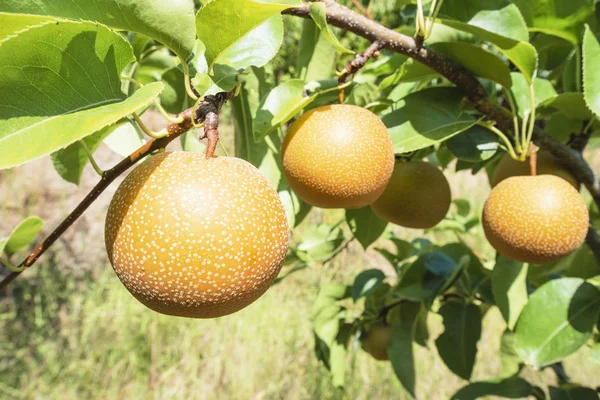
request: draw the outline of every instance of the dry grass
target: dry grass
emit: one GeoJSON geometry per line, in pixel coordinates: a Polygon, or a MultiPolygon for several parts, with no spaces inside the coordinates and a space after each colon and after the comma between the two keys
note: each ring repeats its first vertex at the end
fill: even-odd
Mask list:
{"type": "MultiPolygon", "coordinates": [[[[320,284],[334,280],[348,282],[361,270],[376,267],[385,268],[385,261],[373,251],[364,253],[355,244],[337,259],[334,268],[326,270],[311,269],[298,273],[272,288],[263,298],[235,315],[215,320],[193,320],[168,317],[154,313],[140,305],[122,286],[112,271],[105,255],[103,236],[104,212],[117,184],[113,184],[37,265],[16,282],[0,302],[0,398],[89,399],[408,399],[388,364],[376,362],[360,350],[348,359],[351,368],[344,393],[331,386],[325,369],[313,356],[313,340],[308,316],[320,284]]],[[[96,179],[88,169],[81,188],[62,182],[46,158],[11,171],[0,172],[0,218],[0,236],[9,232],[18,221],[28,215],[39,215],[47,221],[46,233],[60,221],[85,194],[96,179]]],[[[446,399],[465,383],[447,369],[437,354],[433,341],[443,328],[436,314],[429,320],[432,337],[428,349],[417,348],[418,395],[424,399],[446,399]]],[[[475,380],[493,378],[498,375],[500,364],[497,351],[504,324],[498,312],[493,309],[485,318],[474,375],[475,380]]],[[[600,385],[600,367],[591,363],[588,349],[584,349],[566,360],[566,369],[575,382],[591,385],[600,385]]],[[[452,177],[453,193],[469,198],[480,207],[488,191],[484,177],[473,178],[464,172],[452,177]]],[[[533,383],[546,386],[556,380],[551,372],[526,370],[524,374],[533,383]]],[[[489,254],[491,250],[478,232],[464,238],[482,253],[489,254]]],[[[104,166],[112,165],[117,158],[104,149],[99,158],[104,166]]],[[[317,213],[309,219],[315,221],[333,216],[317,213]]],[[[417,233],[398,230],[403,237],[413,237],[417,233]]],[[[443,234],[435,234],[442,241],[456,240],[443,234]]]]}

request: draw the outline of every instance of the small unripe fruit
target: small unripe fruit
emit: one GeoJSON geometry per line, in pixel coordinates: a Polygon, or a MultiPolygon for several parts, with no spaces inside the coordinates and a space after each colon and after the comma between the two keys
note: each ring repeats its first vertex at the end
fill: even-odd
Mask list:
{"type": "Polygon", "coordinates": [[[392,174],[394,163],[394,150],[387,128],[375,114],[363,108],[351,105],[330,105],[311,110],[305,114],[291,126],[283,144],[282,155],[284,173],[291,187],[300,198],[311,205],[323,208],[361,208],[374,202],[383,191],[392,174]]]}
{"type": "Polygon", "coordinates": [[[552,175],[541,175],[537,176],[524,176],[508,178],[498,184],[491,192],[484,206],[482,223],[486,237],[492,246],[501,254],[515,260],[535,264],[543,264],[557,261],[577,249],[583,242],[587,233],[589,216],[587,206],[577,191],[563,179],[552,175]]]}
{"type": "Polygon", "coordinates": [[[364,350],[377,360],[381,361],[385,361],[389,360],[389,357],[387,349],[392,340],[392,328],[389,326],[382,323],[379,323],[374,325],[370,328],[362,342],[364,350]]]}
{"type": "Polygon", "coordinates": [[[240,310],[259,298],[270,286],[280,271],[288,249],[288,228],[285,211],[277,193],[266,178],[252,165],[240,159],[227,157],[207,158],[197,153],[177,152],[160,154],[150,158],[134,169],[120,185],[112,200],[106,217],[105,238],[109,260],[122,283],[137,299],[148,307],[163,314],[199,318],[220,317],[240,310]]]}
{"type": "Polygon", "coordinates": [[[447,180],[442,171],[433,165],[423,161],[405,161],[397,160],[393,174],[383,194],[370,206],[377,216],[384,220],[407,228],[424,229],[430,228],[436,225],[444,218],[448,211],[451,203],[451,191],[447,180]]]}
{"type": "MultiPolygon", "coordinates": [[[[537,175],[554,175],[564,179],[568,182],[579,191],[580,184],[576,178],[560,163],[558,159],[548,152],[540,149],[537,153],[537,163],[536,165],[537,175]]],[[[515,176],[530,176],[531,172],[529,159],[523,162],[513,159],[510,155],[506,154],[498,164],[492,176],[491,182],[491,186],[494,187],[504,179],[515,176]]]]}

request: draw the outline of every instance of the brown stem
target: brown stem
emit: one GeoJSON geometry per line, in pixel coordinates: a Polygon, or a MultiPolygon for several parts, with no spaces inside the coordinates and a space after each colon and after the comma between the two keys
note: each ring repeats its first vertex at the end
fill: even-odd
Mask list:
{"type": "MultiPolygon", "coordinates": [[[[355,74],[366,65],[370,58],[377,58],[379,55],[379,51],[384,47],[383,42],[375,41],[363,52],[355,56],[355,58],[349,63],[346,66],[338,78],[338,84],[343,85],[346,81],[348,77],[355,74]]],[[[338,99],[341,105],[344,101],[345,90],[343,87],[340,91],[338,99]]]]}
{"type": "MultiPolygon", "coordinates": [[[[83,213],[115,179],[140,160],[156,151],[164,148],[172,141],[192,128],[192,107],[182,113],[183,121],[177,124],[172,124],[167,127],[168,136],[157,139],[152,139],[135,151],[112,168],[104,172],[99,182],[56,229],[43,240],[19,266],[27,268],[33,265],[39,258],[83,213]]],[[[224,103],[233,96],[233,92],[228,92],[206,97],[200,104],[194,117],[197,124],[204,122],[205,116],[210,112],[218,112],[224,103]]],[[[12,272],[0,282],[0,290],[5,288],[22,272],[12,272]]]]}
{"type": "Polygon", "coordinates": [[[216,149],[218,143],[219,137],[218,129],[219,121],[219,117],[218,113],[212,111],[206,114],[204,124],[204,134],[199,139],[208,139],[208,143],[206,151],[206,158],[209,159],[214,157],[214,153],[216,149]]]}
{"type": "Polygon", "coordinates": [[[537,146],[531,144],[530,149],[529,162],[530,166],[530,170],[531,176],[536,176],[537,174],[537,146]]]}
{"type": "MultiPolygon", "coordinates": [[[[419,42],[413,38],[387,28],[331,0],[327,4],[326,13],[328,22],[332,25],[354,33],[373,42],[377,41],[383,44],[386,49],[408,56],[422,63],[439,73],[460,88],[473,106],[492,121],[496,122],[498,129],[515,134],[512,111],[494,102],[487,97],[485,90],[476,77],[466,70],[463,66],[439,53],[425,47],[421,47],[419,42]]],[[[551,153],[560,160],[564,165],[578,180],[584,184],[595,202],[600,208],[600,184],[594,172],[585,161],[580,153],[570,148],[555,138],[547,134],[540,128],[536,126],[533,132],[533,141],[540,147],[551,153]]],[[[309,3],[305,3],[301,6],[285,10],[284,14],[305,18],[310,18],[309,3]]],[[[600,245],[591,246],[595,254],[600,254],[600,245]]]]}

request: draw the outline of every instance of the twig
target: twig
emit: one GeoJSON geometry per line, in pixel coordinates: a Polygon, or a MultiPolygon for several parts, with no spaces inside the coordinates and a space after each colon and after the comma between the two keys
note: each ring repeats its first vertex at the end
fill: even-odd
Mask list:
{"type": "MultiPolygon", "coordinates": [[[[442,75],[461,89],[472,105],[490,120],[496,122],[498,128],[502,131],[515,133],[514,116],[511,111],[492,101],[488,98],[485,90],[477,78],[456,62],[439,53],[425,47],[420,47],[417,41],[413,38],[387,28],[333,1],[329,1],[326,10],[327,21],[332,25],[356,34],[373,42],[377,41],[383,44],[384,48],[410,57],[424,64],[442,75]]],[[[600,208],[600,184],[594,172],[578,152],[570,148],[555,138],[545,133],[541,128],[534,126],[532,136],[534,142],[540,147],[551,153],[560,160],[564,165],[578,180],[584,184],[595,202],[600,208]]],[[[309,6],[306,2],[303,6],[296,7],[285,10],[284,14],[310,19],[309,6]]],[[[593,248],[595,254],[600,254],[600,246],[593,248]]]]}
{"type": "Polygon", "coordinates": [[[361,13],[366,17],[371,20],[373,20],[373,18],[369,10],[365,7],[357,0],[351,0],[351,1],[357,9],[358,8],[361,13]]]}
{"type": "MultiPolygon", "coordinates": [[[[370,58],[376,58],[379,56],[379,52],[384,46],[382,42],[375,41],[363,52],[355,56],[355,57],[351,62],[347,64],[343,71],[340,74],[338,78],[338,85],[341,86],[345,83],[348,77],[355,74],[366,65],[370,58]]],[[[338,99],[340,104],[344,102],[344,95],[345,91],[344,88],[340,88],[339,97],[338,99]]]]}
{"type": "MultiPolygon", "coordinates": [[[[194,116],[192,116],[192,107],[179,114],[184,117],[181,123],[169,125],[166,129],[167,136],[157,139],[152,139],[116,165],[103,173],[99,182],[77,206],[65,220],[36,247],[33,251],[18,267],[26,269],[34,264],[48,249],[84,212],[115,179],[140,160],[158,150],[163,149],[172,141],[192,128],[192,118],[198,123],[202,123],[209,113],[218,113],[224,103],[233,96],[233,92],[228,92],[206,97],[197,108],[194,116]]],[[[13,271],[0,282],[0,290],[6,288],[21,272],[13,271]]]]}
{"type": "Polygon", "coordinates": [[[353,237],[348,240],[341,246],[332,253],[328,258],[321,262],[321,264],[325,265],[333,260],[341,253],[345,250],[347,249],[351,242],[353,242],[355,238],[353,237]]]}

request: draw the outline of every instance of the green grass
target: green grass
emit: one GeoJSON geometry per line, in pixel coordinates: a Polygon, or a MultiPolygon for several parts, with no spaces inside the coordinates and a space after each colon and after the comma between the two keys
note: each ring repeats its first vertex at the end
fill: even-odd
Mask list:
{"type": "MultiPolygon", "coordinates": [[[[330,281],[349,282],[363,269],[376,267],[391,269],[375,251],[363,252],[356,243],[338,257],[332,267],[308,269],[297,273],[270,289],[265,296],[239,313],[216,320],[192,320],[159,315],[145,308],[132,297],[117,279],[106,259],[102,236],[103,217],[111,193],[106,193],[65,236],[30,270],[24,273],[0,299],[0,398],[31,399],[388,399],[409,399],[394,375],[389,363],[375,361],[359,349],[348,357],[349,372],[344,392],[331,386],[327,370],[315,359],[309,313],[320,286],[330,281]]],[[[0,236],[9,232],[19,219],[29,214],[39,214],[49,221],[45,232],[56,225],[90,187],[76,188],[57,179],[46,159],[11,172],[0,174],[0,193],[11,193],[10,199],[0,205],[0,236]]],[[[440,318],[432,313],[429,321],[431,336],[428,349],[416,348],[417,392],[420,399],[446,399],[466,382],[452,374],[437,355],[434,340],[442,331],[440,318]]],[[[495,308],[486,315],[473,380],[497,378],[500,368],[498,353],[500,335],[506,326],[495,308]]],[[[600,366],[591,362],[589,349],[585,348],[566,360],[565,368],[575,382],[588,385],[600,385],[600,366]]],[[[475,204],[480,204],[488,191],[485,182],[462,173],[452,178],[454,194],[467,193],[475,204]]],[[[528,369],[522,374],[533,383],[544,386],[555,383],[555,376],[548,370],[537,372],[528,369]]],[[[485,255],[491,252],[479,233],[463,238],[485,255]]],[[[316,213],[309,218],[313,223],[322,219],[335,220],[340,215],[316,213]]],[[[397,230],[400,237],[413,238],[418,232],[397,230]]],[[[436,240],[455,241],[456,237],[435,233],[436,240]]],[[[88,170],[84,180],[91,185],[95,180],[88,170]]]]}

